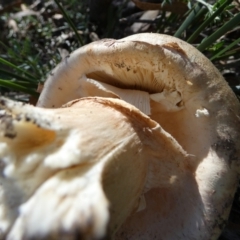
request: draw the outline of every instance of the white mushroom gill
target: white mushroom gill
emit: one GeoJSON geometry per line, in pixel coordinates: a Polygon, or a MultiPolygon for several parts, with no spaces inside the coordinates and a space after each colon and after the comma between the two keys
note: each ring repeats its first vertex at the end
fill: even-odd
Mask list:
{"type": "Polygon", "coordinates": [[[0,226],[3,238],[12,239],[43,239],[60,239],[66,237],[70,239],[101,239],[102,237],[119,240],[150,240],[155,239],[174,240],[189,239],[204,240],[217,239],[223,228],[228,216],[239,177],[240,169],[240,126],[239,122],[240,106],[238,101],[219,72],[212,63],[192,46],[174,37],[156,34],[138,34],[120,40],[108,39],[95,42],[78,49],[55,68],[45,83],[36,107],[14,103],[5,99],[1,100],[0,132],[2,172],[1,178],[3,189],[1,197],[0,226]],[[11,204],[13,193],[20,198],[11,204]]]}
{"type": "Polygon", "coordinates": [[[123,100],[131,104],[147,115],[150,115],[150,98],[149,93],[143,91],[127,89],[123,89],[115,87],[105,83],[102,83],[98,81],[91,79],[82,78],[81,80],[80,78],[80,84],[79,95],[82,97],[96,96],[103,97],[114,98],[118,98],[123,100]]]}

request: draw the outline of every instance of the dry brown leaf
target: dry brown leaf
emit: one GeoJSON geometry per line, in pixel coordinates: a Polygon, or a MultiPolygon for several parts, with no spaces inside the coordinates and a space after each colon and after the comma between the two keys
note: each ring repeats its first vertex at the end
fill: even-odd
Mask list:
{"type": "Polygon", "coordinates": [[[157,3],[143,2],[139,0],[132,0],[132,2],[134,2],[137,7],[143,10],[162,10],[171,12],[179,14],[184,14],[187,10],[188,9],[186,4],[180,1],[175,1],[171,4],[165,4],[163,7],[161,3],[157,3]]]}

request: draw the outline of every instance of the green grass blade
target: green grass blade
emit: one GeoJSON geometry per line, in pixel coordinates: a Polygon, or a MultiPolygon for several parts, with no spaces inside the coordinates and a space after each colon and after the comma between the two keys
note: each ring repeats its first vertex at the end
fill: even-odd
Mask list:
{"type": "Polygon", "coordinates": [[[226,23],[220,28],[215,32],[204,40],[197,48],[199,51],[203,51],[212,44],[218,39],[222,36],[227,32],[235,27],[240,24],[240,13],[238,13],[230,20],[226,23]]]}
{"type": "Polygon", "coordinates": [[[82,46],[84,45],[83,41],[76,28],[74,24],[70,18],[67,13],[62,6],[58,0],[54,0],[55,2],[58,6],[60,10],[64,16],[70,26],[75,33],[81,47],[82,46]]]}
{"type": "Polygon", "coordinates": [[[213,5],[210,4],[205,2],[205,0],[195,0],[205,6],[208,10],[210,13],[212,10],[213,5]]]}
{"type": "Polygon", "coordinates": [[[181,35],[194,20],[195,20],[196,16],[200,10],[201,8],[200,4],[196,4],[190,12],[186,19],[183,22],[179,28],[174,35],[174,36],[179,38],[181,35]]]}
{"type": "MultiPolygon", "coordinates": [[[[32,80],[28,78],[22,76],[14,73],[12,72],[10,72],[0,68],[0,74],[2,74],[6,76],[9,76],[10,78],[14,78],[18,80],[18,79],[29,83],[30,82],[32,82],[34,84],[32,80]]],[[[36,86],[36,83],[35,84],[36,86]]]]}
{"type": "Polygon", "coordinates": [[[164,26],[165,26],[163,22],[164,19],[166,19],[166,11],[162,11],[162,13],[158,21],[156,29],[157,29],[156,33],[160,33],[164,31],[164,26]]]}
{"type": "Polygon", "coordinates": [[[221,14],[228,5],[232,3],[233,0],[226,0],[214,13],[200,25],[195,32],[191,35],[187,41],[188,43],[192,43],[199,35],[202,31],[203,30],[212,22],[215,18],[216,17],[221,14]]]}
{"type": "MultiPolygon", "coordinates": [[[[20,51],[14,50],[9,47],[8,47],[3,43],[0,40],[0,46],[2,46],[5,50],[8,57],[8,59],[13,59],[16,63],[19,59],[21,63],[21,64],[25,64],[31,67],[32,71],[31,71],[34,75],[35,77],[33,78],[37,79],[41,76],[43,75],[37,67],[36,65],[37,61],[35,56],[35,63],[34,60],[31,60],[31,54],[29,51],[23,54],[24,50],[20,51]]],[[[26,43],[24,42],[27,40],[24,40],[22,45],[24,45],[19,49],[25,48],[26,43]]],[[[30,76],[32,76],[31,78],[32,80],[33,75],[30,76]]]]}
{"type": "Polygon", "coordinates": [[[34,81],[35,83],[36,79],[34,76],[22,69],[13,64],[2,58],[0,58],[0,63],[1,63],[14,69],[18,71],[19,72],[23,73],[30,78],[27,78],[29,82],[30,81],[34,81]]]}
{"type": "Polygon", "coordinates": [[[232,43],[220,51],[210,58],[211,62],[212,61],[220,57],[226,52],[236,45],[236,44],[240,43],[240,38],[239,38],[232,43]]]}
{"type": "Polygon", "coordinates": [[[217,60],[229,58],[230,56],[237,55],[238,52],[239,54],[239,48],[234,48],[236,49],[232,49],[228,51],[224,54],[223,54],[215,59],[217,59],[217,60]]]}
{"type": "Polygon", "coordinates": [[[30,82],[20,81],[15,81],[7,80],[17,84],[28,88],[33,90],[34,92],[37,88],[38,86],[37,82],[36,84],[28,83],[30,82]]]}
{"type": "Polygon", "coordinates": [[[38,95],[40,94],[35,91],[31,89],[15,83],[15,82],[10,81],[8,80],[0,79],[0,86],[8,88],[12,90],[19,91],[35,96],[40,96],[38,95]]]}

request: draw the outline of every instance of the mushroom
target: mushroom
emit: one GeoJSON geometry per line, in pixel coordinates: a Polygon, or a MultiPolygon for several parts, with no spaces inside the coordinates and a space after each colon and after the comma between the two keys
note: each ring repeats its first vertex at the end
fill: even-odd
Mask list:
{"type": "Polygon", "coordinates": [[[36,107],[21,104],[2,98],[0,102],[1,109],[0,116],[0,157],[2,164],[1,183],[3,187],[1,196],[0,227],[3,237],[10,239],[59,239],[63,238],[100,239],[104,238],[117,239],[162,239],[166,240],[181,239],[193,239],[202,240],[218,238],[227,220],[239,178],[240,168],[239,118],[240,112],[239,102],[219,72],[212,63],[192,46],[179,39],[165,35],[145,33],[134,35],[120,40],[106,39],[89,44],[75,51],[53,70],[46,82],[36,107]]]}

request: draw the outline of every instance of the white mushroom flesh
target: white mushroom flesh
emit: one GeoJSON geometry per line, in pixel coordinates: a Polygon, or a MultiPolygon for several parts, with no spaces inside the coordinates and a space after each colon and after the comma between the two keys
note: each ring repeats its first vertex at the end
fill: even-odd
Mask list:
{"type": "MultiPolygon", "coordinates": [[[[4,174],[13,180],[2,179],[4,186],[13,186],[8,196],[3,195],[4,208],[0,217],[0,227],[4,233],[10,231],[10,240],[18,236],[36,236],[39,230],[44,237],[52,231],[58,236],[60,229],[72,230],[70,226],[78,226],[87,237],[98,238],[109,233],[113,239],[144,240],[160,239],[169,240],[194,239],[198,240],[217,239],[228,216],[240,171],[240,145],[239,138],[240,126],[239,122],[240,108],[238,101],[218,71],[211,62],[193,47],[178,39],[169,36],[156,34],[138,34],[119,40],[107,39],[92,43],[75,51],[53,70],[45,84],[37,105],[38,107],[58,109],[47,109],[19,107],[7,103],[6,111],[10,111],[6,118],[11,120],[12,128],[8,129],[7,124],[3,124],[0,148],[4,165],[4,174]],[[78,176],[76,172],[70,174],[72,180],[79,183],[65,192],[71,196],[71,191],[81,190],[73,187],[80,184],[84,176],[90,174],[92,179],[83,190],[83,195],[76,195],[77,200],[86,195],[90,196],[92,189],[97,189],[97,198],[90,201],[94,206],[92,211],[87,211],[85,220],[79,222],[69,210],[70,217],[60,213],[54,214],[47,228],[45,224],[38,228],[34,228],[29,221],[34,222],[34,216],[44,218],[46,211],[35,215],[31,213],[33,206],[42,203],[44,194],[56,186],[57,191],[64,192],[67,188],[65,184],[66,169],[70,170],[75,164],[82,175],[78,176]],[[34,126],[27,125],[27,129],[32,129],[48,143],[35,156],[32,150],[28,153],[21,150],[21,140],[26,138],[23,130],[19,131],[20,145],[17,139],[10,139],[13,130],[25,128],[26,120],[20,126],[15,117],[25,108],[27,116],[32,110],[31,118],[36,120],[35,111],[39,118],[40,131],[34,126]],[[21,197],[14,205],[15,211],[11,212],[5,198],[11,199],[15,188],[21,197]],[[27,173],[32,166],[36,166],[36,182],[30,185],[27,173]],[[56,125],[44,126],[41,114],[56,125]],[[59,179],[64,175],[62,186],[57,187],[55,176],[59,179]],[[89,216],[94,220],[91,227],[85,225],[89,216]],[[79,147],[67,156],[75,143],[79,147]],[[101,202],[103,209],[99,210],[97,201],[101,202]],[[59,144],[60,139],[66,139],[65,144],[59,144]],[[16,209],[22,204],[19,216],[16,209]],[[38,191],[30,197],[37,185],[38,191]],[[58,108],[72,100],[62,109],[58,108]],[[49,178],[43,185],[45,175],[49,178]],[[57,216],[61,216],[61,220],[57,222],[57,216]],[[57,150],[51,153],[50,147],[57,150]],[[16,145],[20,150],[15,152],[16,145]],[[30,217],[28,222],[24,216],[30,217]]],[[[78,209],[90,207],[85,201],[83,206],[73,205],[78,209]]],[[[55,206],[58,205],[58,199],[52,196],[55,206]]],[[[33,144],[42,144],[40,140],[33,144]]]]}

